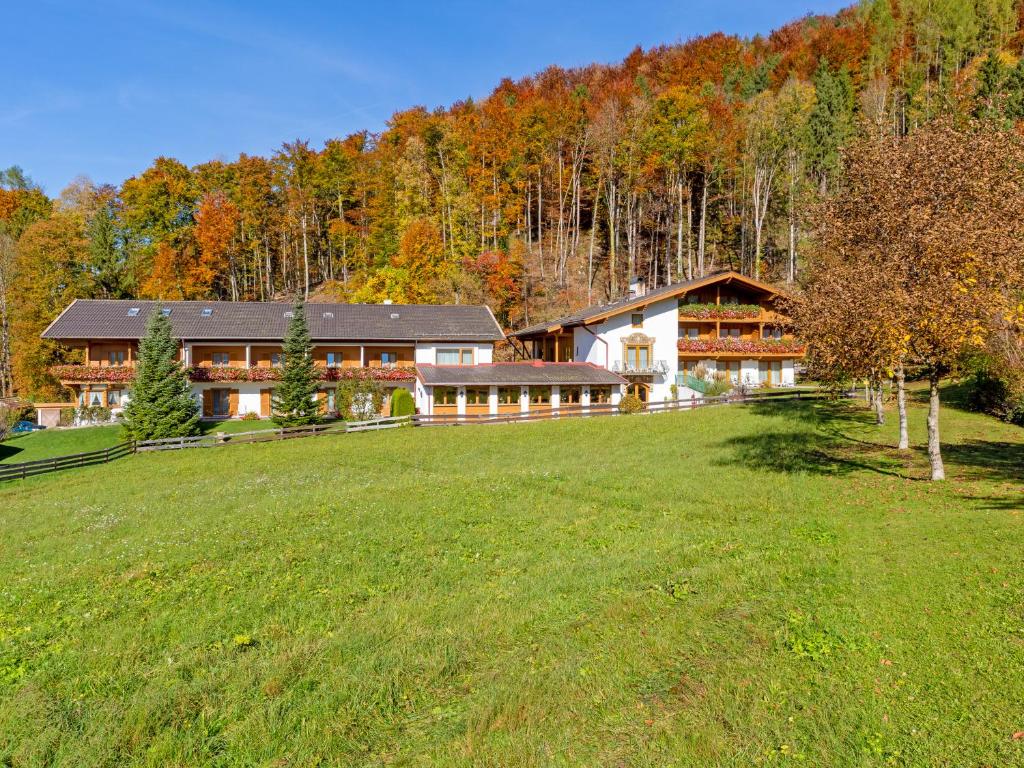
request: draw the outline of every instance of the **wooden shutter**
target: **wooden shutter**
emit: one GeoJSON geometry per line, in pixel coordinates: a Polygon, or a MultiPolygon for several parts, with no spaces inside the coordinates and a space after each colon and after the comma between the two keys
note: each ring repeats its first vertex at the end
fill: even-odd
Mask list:
{"type": "Polygon", "coordinates": [[[204,417],[209,417],[213,415],[213,394],[211,389],[204,389],[202,395],[203,402],[202,411],[204,417]]]}
{"type": "Polygon", "coordinates": [[[229,416],[235,416],[238,414],[239,394],[239,389],[229,389],[229,416]]]}
{"type": "Polygon", "coordinates": [[[261,417],[268,417],[272,415],[271,410],[271,395],[272,389],[268,388],[265,388],[260,390],[260,401],[261,417]]]}

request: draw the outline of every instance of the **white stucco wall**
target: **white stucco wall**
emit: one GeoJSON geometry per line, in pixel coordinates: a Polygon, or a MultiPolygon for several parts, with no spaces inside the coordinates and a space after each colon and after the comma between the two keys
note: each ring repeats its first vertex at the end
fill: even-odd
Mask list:
{"type": "Polygon", "coordinates": [[[632,334],[641,333],[654,339],[652,354],[654,361],[664,361],[667,366],[667,373],[649,378],[639,379],[651,386],[650,401],[662,401],[670,396],[678,368],[678,302],[676,298],[669,298],[654,303],[642,310],[627,311],[588,328],[593,334],[582,328],[574,328],[574,344],[577,355],[575,359],[611,369],[623,365],[623,341],[632,334]],[[643,312],[643,326],[635,329],[632,325],[632,315],[643,312]]]}

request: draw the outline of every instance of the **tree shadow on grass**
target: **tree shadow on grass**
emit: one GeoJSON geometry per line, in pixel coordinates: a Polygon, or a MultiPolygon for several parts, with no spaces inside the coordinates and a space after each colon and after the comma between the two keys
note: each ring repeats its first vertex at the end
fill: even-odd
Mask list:
{"type": "Polygon", "coordinates": [[[908,474],[905,467],[900,461],[880,453],[884,447],[866,442],[849,439],[837,432],[824,432],[807,430],[795,432],[763,432],[731,438],[723,443],[733,454],[722,463],[785,473],[807,473],[838,476],[860,471],[867,471],[907,479],[917,479],[908,474]]]}
{"type": "MultiPolygon", "coordinates": [[[[748,406],[751,412],[761,416],[781,416],[796,420],[800,424],[796,430],[765,431],[728,439],[723,445],[732,449],[732,456],[723,463],[788,473],[803,472],[827,475],[844,475],[860,470],[911,480],[927,480],[927,456],[925,446],[917,446],[909,452],[898,452],[894,447],[857,436],[857,429],[873,427],[873,415],[865,409],[851,408],[849,402],[821,400],[754,403],[748,406]]],[[[943,455],[949,478],[1009,484],[1011,488],[1008,498],[1000,496],[986,497],[993,505],[1015,509],[1024,505],[1024,495],[1014,491],[1024,487],[1024,443],[972,439],[943,445],[943,455]]]]}
{"type": "Polygon", "coordinates": [[[0,443],[0,462],[6,462],[16,456],[23,451],[23,448],[7,443],[0,443]]]}

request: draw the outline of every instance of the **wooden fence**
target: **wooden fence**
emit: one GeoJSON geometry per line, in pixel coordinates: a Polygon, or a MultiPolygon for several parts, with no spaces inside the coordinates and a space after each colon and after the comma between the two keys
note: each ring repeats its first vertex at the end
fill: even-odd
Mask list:
{"type": "MultiPolygon", "coordinates": [[[[410,426],[450,426],[476,424],[512,423],[620,414],[619,406],[610,404],[596,404],[589,406],[569,406],[558,408],[535,409],[525,412],[472,415],[424,415],[389,417],[358,421],[231,433],[220,432],[203,435],[121,443],[106,449],[16,464],[0,464],[0,480],[22,478],[61,470],[102,464],[133,453],[210,447],[278,441],[306,437],[382,430],[410,426]]],[[[781,400],[820,398],[824,393],[815,390],[791,391],[744,394],[647,403],[643,413],[657,413],[692,410],[703,407],[781,400]]]]}
{"type": "MultiPolygon", "coordinates": [[[[595,404],[588,406],[573,405],[556,408],[534,409],[524,412],[517,411],[497,414],[468,414],[418,415],[411,417],[415,426],[450,426],[475,424],[513,423],[620,414],[619,406],[608,404],[595,404]]],[[[806,399],[822,397],[822,393],[815,390],[795,390],[789,391],[727,395],[646,403],[642,413],[659,413],[694,410],[703,407],[781,400],[806,399]]]]}
{"type": "Polygon", "coordinates": [[[135,445],[131,442],[126,442],[104,449],[33,461],[11,464],[0,464],[0,480],[13,479],[22,479],[32,476],[68,469],[102,464],[135,452],[135,445]]]}

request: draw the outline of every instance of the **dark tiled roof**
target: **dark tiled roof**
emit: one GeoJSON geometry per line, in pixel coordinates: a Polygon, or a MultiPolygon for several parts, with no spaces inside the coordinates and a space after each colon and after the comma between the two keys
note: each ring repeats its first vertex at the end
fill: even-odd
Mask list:
{"type": "Polygon", "coordinates": [[[627,383],[625,379],[612,372],[589,363],[560,363],[518,362],[485,364],[472,366],[441,366],[422,364],[417,366],[417,374],[423,384],[446,386],[469,385],[616,385],[627,383]]]}
{"type": "MultiPolygon", "coordinates": [[[[505,337],[490,310],[484,306],[454,305],[390,305],[309,303],[305,308],[311,336],[316,341],[498,341],[505,337]]],[[[294,308],[290,303],[174,301],[158,303],[168,310],[175,338],[189,340],[283,340],[289,319],[285,314],[294,308]],[[208,317],[203,315],[203,309],[210,310],[208,317]]],[[[45,339],[137,339],[143,337],[147,320],[158,302],[131,300],[79,300],[72,303],[42,334],[45,339]],[[128,315],[132,308],[139,308],[136,315],[128,315]]]]}
{"type": "Polygon", "coordinates": [[[533,325],[510,334],[514,337],[523,337],[545,332],[552,326],[568,327],[585,323],[590,317],[614,313],[620,309],[624,309],[636,304],[646,305],[685,292],[692,287],[712,285],[720,280],[737,278],[753,286],[773,291],[772,287],[735,272],[727,270],[691,280],[673,283],[647,292],[641,296],[626,297],[607,304],[591,306],[562,317],[533,325]]]}

